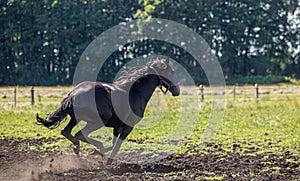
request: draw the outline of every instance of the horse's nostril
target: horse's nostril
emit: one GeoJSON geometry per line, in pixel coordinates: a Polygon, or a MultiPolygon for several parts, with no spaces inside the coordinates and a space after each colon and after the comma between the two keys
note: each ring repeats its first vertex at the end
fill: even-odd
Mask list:
{"type": "Polygon", "coordinates": [[[179,92],[178,91],[176,92],[172,92],[172,95],[175,96],[179,96],[179,92]]]}

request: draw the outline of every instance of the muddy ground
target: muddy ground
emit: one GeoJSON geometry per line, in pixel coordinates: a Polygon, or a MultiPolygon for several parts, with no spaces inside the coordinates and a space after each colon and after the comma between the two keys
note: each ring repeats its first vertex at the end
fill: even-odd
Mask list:
{"type": "MultiPolygon", "coordinates": [[[[151,180],[296,180],[300,179],[300,172],[299,157],[286,152],[280,156],[269,153],[261,155],[250,154],[245,155],[235,152],[224,154],[219,154],[212,152],[189,155],[185,154],[181,155],[171,155],[162,160],[152,163],[148,163],[143,165],[122,163],[115,161],[111,166],[104,166],[106,159],[98,155],[78,156],[74,155],[71,151],[67,154],[48,148],[46,149],[41,146],[45,143],[56,141],[51,139],[36,139],[32,140],[26,139],[1,138],[0,141],[0,181],[13,180],[55,180],[151,180]],[[41,148],[39,152],[37,148],[41,148]]],[[[218,146],[213,144],[209,144],[215,151],[218,146]]]]}

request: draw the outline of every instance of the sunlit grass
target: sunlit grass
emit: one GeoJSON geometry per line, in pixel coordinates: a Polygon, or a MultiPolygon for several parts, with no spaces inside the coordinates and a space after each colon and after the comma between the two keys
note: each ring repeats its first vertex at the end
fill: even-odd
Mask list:
{"type": "MultiPolygon", "coordinates": [[[[297,99],[295,100],[284,100],[262,101],[249,101],[245,102],[227,101],[227,104],[223,120],[219,122],[218,131],[210,141],[222,146],[223,149],[227,151],[237,151],[246,152],[250,150],[258,152],[273,152],[278,154],[282,154],[288,151],[293,153],[299,155],[300,141],[300,107],[297,99]]],[[[194,135],[190,142],[192,142],[190,146],[194,146],[200,144],[196,141],[202,138],[199,134],[198,130],[194,135]]],[[[195,128],[200,131],[203,126],[199,124],[200,128],[195,128]]],[[[300,95],[298,95],[298,100],[300,95]]]]}
{"type": "MultiPolygon", "coordinates": [[[[224,152],[238,151],[243,154],[259,154],[268,152],[272,152],[278,154],[289,152],[299,156],[300,152],[300,94],[282,95],[261,95],[259,100],[252,99],[246,100],[237,99],[233,100],[229,95],[225,96],[226,100],[226,107],[213,106],[216,100],[225,97],[211,96],[207,96],[204,102],[199,102],[199,96],[191,95],[183,95],[178,97],[166,96],[157,93],[151,99],[145,113],[145,117],[134,129],[121,149],[126,151],[143,148],[147,152],[160,150],[162,151],[170,149],[178,153],[182,153],[187,151],[191,153],[197,153],[205,151],[205,142],[212,142],[220,146],[224,152]],[[224,115],[218,120],[211,120],[213,114],[222,114],[225,109],[224,115]]],[[[44,117],[49,113],[53,112],[58,106],[62,98],[56,97],[51,97],[47,98],[43,98],[43,103],[36,102],[35,106],[25,105],[18,105],[15,107],[11,105],[0,104],[0,137],[6,137],[29,138],[63,138],[59,131],[65,126],[66,122],[62,123],[57,129],[51,130],[36,124],[35,115],[37,113],[44,117]]],[[[91,135],[95,138],[104,141],[106,146],[111,145],[112,135],[112,128],[101,128],[91,135]]],[[[70,142],[64,139],[60,139],[58,143],[48,144],[44,147],[49,147],[53,146],[57,148],[69,149],[70,142]]],[[[75,128],[72,133],[76,133],[85,123],[80,123],[79,127],[75,128]]]]}

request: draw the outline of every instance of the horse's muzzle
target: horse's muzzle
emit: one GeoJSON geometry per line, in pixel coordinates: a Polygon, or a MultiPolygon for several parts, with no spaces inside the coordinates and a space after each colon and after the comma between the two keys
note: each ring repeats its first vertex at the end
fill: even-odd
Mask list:
{"type": "Polygon", "coordinates": [[[172,86],[170,89],[170,90],[172,94],[172,96],[179,96],[180,92],[180,90],[179,86],[172,86]]]}

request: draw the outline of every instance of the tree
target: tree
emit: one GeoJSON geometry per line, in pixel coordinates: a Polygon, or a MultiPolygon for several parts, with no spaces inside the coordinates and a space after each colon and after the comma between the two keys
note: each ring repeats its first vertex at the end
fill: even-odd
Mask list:
{"type": "MultiPolygon", "coordinates": [[[[93,39],[106,30],[122,22],[137,19],[141,28],[144,22],[151,21],[152,17],[172,20],[187,26],[204,38],[213,50],[220,61],[226,78],[231,79],[237,76],[266,75],[289,75],[300,78],[298,51],[300,46],[299,17],[297,9],[299,5],[298,0],[280,0],[276,1],[266,0],[251,1],[247,0],[212,0],[208,1],[168,0],[127,1],[123,0],[113,1],[91,0],[66,0],[62,1],[54,0],[37,1],[29,0],[2,0],[0,4],[0,21],[1,25],[0,32],[0,85],[59,85],[71,84],[75,68],[80,57],[84,50],[93,39]]],[[[119,69],[129,60],[128,53],[132,53],[133,57],[154,53],[163,55],[173,58],[187,68],[197,84],[208,82],[201,68],[189,53],[178,47],[167,42],[148,40],[125,45],[131,47],[129,50],[125,49],[113,53],[99,74],[99,80],[111,81],[119,69]]]]}
{"type": "Polygon", "coordinates": [[[121,22],[131,19],[136,10],[137,3],[134,1],[123,1],[121,0],[116,2],[95,0],[91,1],[79,0],[75,1],[71,0],[57,1],[37,1],[29,0],[25,1],[21,0],[3,0],[1,4],[0,21],[2,25],[0,29],[1,35],[1,42],[0,46],[1,52],[1,60],[0,85],[44,85],[71,84],[74,71],[81,54],[90,42],[97,36],[104,31],[121,22]]]}
{"type": "Polygon", "coordinates": [[[289,1],[284,0],[276,1],[265,0],[253,1],[248,0],[232,1],[223,1],[219,0],[205,1],[178,1],[168,0],[158,7],[155,16],[157,17],[169,19],[185,24],[198,33],[208,42],[219,58],[226,76],[230,78],[236,75],[241,75],[245,76],[252,75],[282,74],[286,66],[289,62],[293,53],[291,47],[295,47],[296,38],[299,33],[294,30],[293,26],[290,22],[289,15],[294,13],[299,4],[297,0],[289,1]]]}

